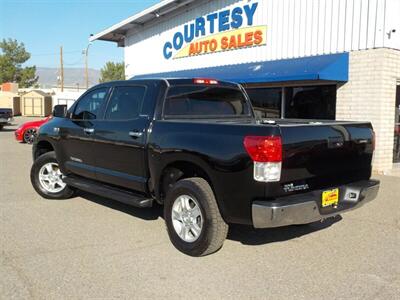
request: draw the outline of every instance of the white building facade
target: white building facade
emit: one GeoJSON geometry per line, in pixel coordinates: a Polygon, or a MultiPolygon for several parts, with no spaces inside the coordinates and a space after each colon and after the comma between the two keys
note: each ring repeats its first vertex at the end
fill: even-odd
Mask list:
{"type": "Polygon", "coordinates": [[[213,0],[166,0],[129,18],[94,36],[90,39],[116,42],[125,49],[126,78],[171,77],[209,77],[240,82],[245,86],[253,103],[261,117],[270,118],[279,117],[283,118],[364,120],[372,122],[377,137],[374,165],[375,171],[384,172],[390,170],[396,162],[400,161],[399,97],[400,71],[400,0],[213,0]]]}

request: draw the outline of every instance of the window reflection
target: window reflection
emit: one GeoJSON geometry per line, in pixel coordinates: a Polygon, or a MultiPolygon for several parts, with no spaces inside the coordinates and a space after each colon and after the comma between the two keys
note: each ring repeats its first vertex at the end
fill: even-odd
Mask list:
{"type": "Polygon", "coordinates": [[[257,117],[262,118],[281,118],[281,106],[282,92],[282,88],[252,88],[246,90],[250,98],[257,117]]]}

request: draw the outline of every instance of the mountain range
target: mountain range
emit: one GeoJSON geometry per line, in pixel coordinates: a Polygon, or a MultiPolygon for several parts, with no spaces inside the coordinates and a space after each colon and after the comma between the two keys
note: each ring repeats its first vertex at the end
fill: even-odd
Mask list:
{"type": "MultiPolygon", "coordinates": [[[[36,67],[36,75],[39,76],[38,84],[43,88],[55,87],[59,84],[57,79],[60,73],[59,68],[50,68],[36,67]]],[[[85,72],[84,68],[64,68],[64,86],[69,87],[76,87],[79,83],[79,87],[85,87],[85,72]]],[[[99,83],[100,71],[95,69],[88,69],[89,79],[89,87],[99,83]]]]}

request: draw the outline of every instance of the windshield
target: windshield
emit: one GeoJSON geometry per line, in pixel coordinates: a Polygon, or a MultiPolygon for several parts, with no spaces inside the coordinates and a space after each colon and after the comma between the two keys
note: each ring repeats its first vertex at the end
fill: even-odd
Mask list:
{"type": "Polygon", "coordinates": [[[233,88],[210,86],[200,86],[192,85],[190,86],[176,86],[169,89],[164,106],[164,116],[167,117],[191,118],[195,117],[200,118],[225,117],[251,117],[251,111],[249,104],[241,90],[233,88]]]}

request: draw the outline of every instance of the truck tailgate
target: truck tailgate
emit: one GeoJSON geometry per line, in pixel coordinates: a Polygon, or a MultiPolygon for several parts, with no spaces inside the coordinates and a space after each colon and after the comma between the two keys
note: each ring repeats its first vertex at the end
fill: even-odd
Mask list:
{"type": "Polygon", "coordinates": [[[280,194],[285,193],[298,192],[302,190],[310,190],[330,187],[357,181],[369,179],[371,174],[371,163],[373,151],[373,131],[370,123],[344,122],[326,123],[316,124],[310,123],[280,124],[283,144],[283,156],[281,180],[281,189],[274,191],[280,194]]]}
{"type": "Polygon", "coordinates": [[[0,108],[0,123],[6,123],[13,117],[13,113],[12,109],[8,109],[0,108]]]}

